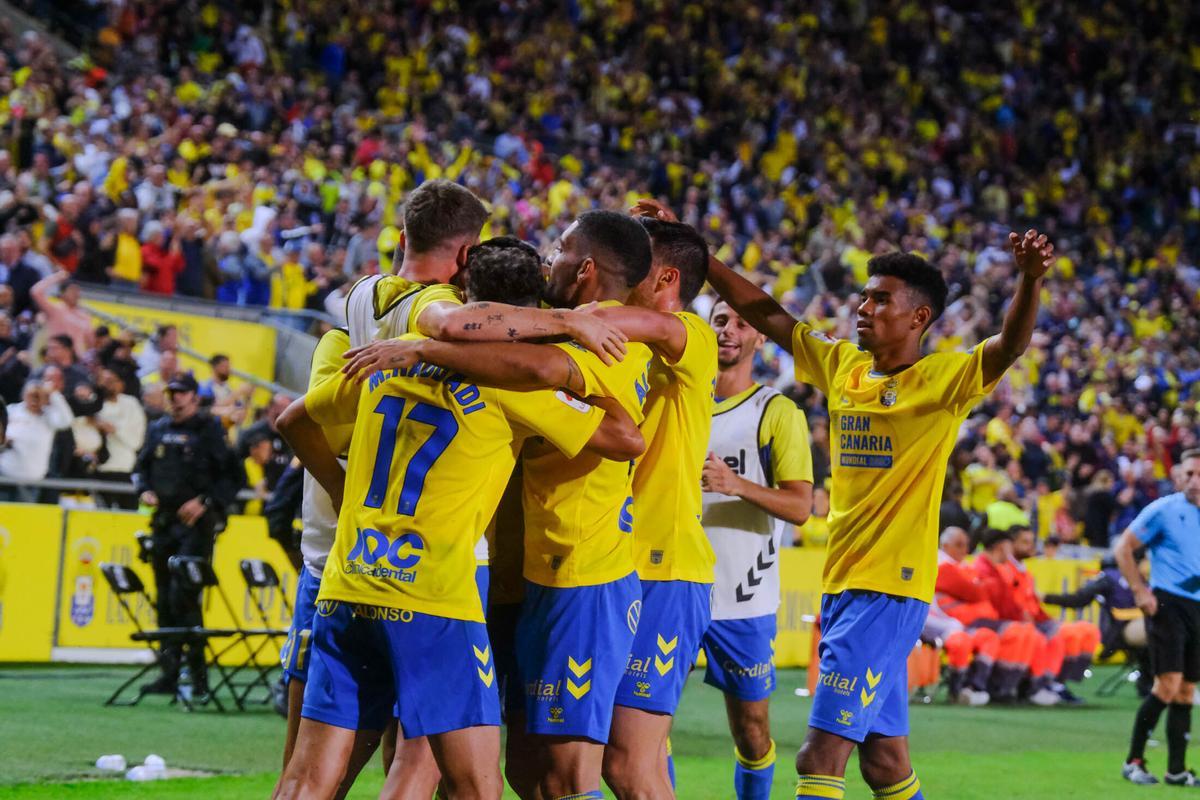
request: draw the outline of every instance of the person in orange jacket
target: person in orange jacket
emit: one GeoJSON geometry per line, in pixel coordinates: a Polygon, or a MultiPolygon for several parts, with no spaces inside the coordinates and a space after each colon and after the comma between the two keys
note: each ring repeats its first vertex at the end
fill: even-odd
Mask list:
{"type": "Polygon", "coordinates": [[[982,585],[964,561],[969,551],[969,538],[963,528],[949,527],[939,536],[938,569],[934,598],[921,638],[940,641],[946,654],[949,667],[948,686],[951,701],[973,706],[983,705],[989,702],[988,684],[1000,649],[999,634],[992,628],[977,623],[995,619],[996,612],[987,599],[982,585]]]}
{"type": "Polygon", "coordinates": [[[1034,583],[1033,577],[1022,563],[1036,555],[1037,546],[1035,533],[1029,527],[1020,527],[1014,531],[1012,568],[1015,576],[1014,591],[1016,604],[1023,609],[1044,639],[1032,666],[1035,679],[1050,679],[1061,685],[1054,687],[1063,700],[1076,704],[1082,701],[1062,684],[1068,681],[1080,681],[1085,677],[1101,638],[1100,629],[1093,623],[1082,620],[1063,622],[1050,616],[1043,605],[1034,583]]]}
{"type": "Polygon", "coordinates": [[[983,538],[984,551],[972,564],[974,575],[996,613],[995,623],[1001,639],[1000,655],[991,680],[992,695],[997,699],[1008,702],[1015,701],[1026,676],[1032,678],[1028,700],[1038,705],[1055,705],[1062,699],[1049,686],[1047,681],[1033,679],[1039,675],[1044,676],[1048,665],[1053,668],[1054,650],[1047,652],[1045,637],[1036,630],[1031,612],[1018,598],[1018,586],[1021,581],[1013,556],[1013,534],[1008,531],[989,530],[983,538]]]}

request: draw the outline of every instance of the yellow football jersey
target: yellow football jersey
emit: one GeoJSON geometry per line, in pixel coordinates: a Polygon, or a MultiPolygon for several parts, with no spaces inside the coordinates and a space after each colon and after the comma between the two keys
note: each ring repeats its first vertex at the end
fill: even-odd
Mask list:
{"type": "Polygon", "coordinates": [[[826,394],[830,414],[831,470],[829,537],[822,591],[829,593],[860,589],[932,601],[937,570],[938,515],[947,463],[961,424],[973,406],[995,386],[982,384],[982,343],[969,352],[931,353],[904,371],[890,376],[873,373],[871,355],[850,342],[835,340],[804,323],[798,323],[792,338],[797,380],[812,384],[826,394]]]}
{"type": "Polygon", "coordinates": [[[650,387],[642,430],[647,445],[645,453],[637,460],[633,478],[634,559],[638,575],[642,580],[680,580],[705,583],[713,582],[714,553],[700,521],[702,513],[701,473],[707,455],[713,405],[713,390],[717,369],[717,338],[711,327],[695,314],[684,312],[675,315],[688,329],[685,350],[678,362],[669,363],[659,355],[650,363],[650,387]]]}
{"type": "Polygon", "coordinates": [[[354,422],[343,501],[336,537],[323,574],[319,598],[405,609],[444,617],[480,621],[483,615],[474,577],[476,541],[497,508],[521,443],[528,436],[542,436],[569,457],[579,454],[600,423],[604,413],[561,392],[515,392],[479,387],[440,367],[421,363],[406,369],[375,372],[360,386],[339,373],[306,396],[309,415],[323,426],[354,422]]]}
{"type": "MultiPolygon", "coordinates": [[[[618,580],[634,572],[632,544],[632,462],[611,461],[589,453],[570,459],[553,450],[530,443],[523,456],[525,533],[524,576],[529,581],[546,586],[565,587],[594,585],[618,580]]],[[[557,345],[576,361],[586,381],[586,395],[599,395],[617,399],[639,425],[644,420],[643,408],[648,392],[650,350],[643,344],[630,342],[624,360],[607,366],[596,356],[575,343],[557,345]]]]}
{"type": "MultiPolygon", "coordinates": [[[[311,391],[322,382],[338,374],[346,362],[342,355],[350,348],[350,338],[346,329],[336,328],[328,331],[320,338],[314,351],[307,390],[311,391]]],[[[353,422],[341,425],[326,426],[322,429],[331,450],[342,457],[348,452],[349,444],[354,427],[353,422]]]]}

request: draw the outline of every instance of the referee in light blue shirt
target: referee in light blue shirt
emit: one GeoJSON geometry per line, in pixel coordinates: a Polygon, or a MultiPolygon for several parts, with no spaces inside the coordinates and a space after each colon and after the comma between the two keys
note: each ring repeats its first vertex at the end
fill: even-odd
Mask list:
{"type": "Polygon", "coordinates": [[[1120,538],[1114,550],[1117,562],[1147,620],[1151,661],[1155,676],[1152,692],[1137,711],[1129,755],[1121,773],[1124,778],[1140,785],[1159,782],[1147,769],[1143,756],[1147,740],[1165,708],[1167,712],[1168,765],[1164,780],[1169,785],[1200,786],[1196,773],[1186,768],[1185,761],[1195,685],[1200,679],[1200,449],[1182,453],[1177,480],[1179,491],[1155,501],[1143,509],[1120,538]],[[1136,566],[1134,551],[1144,546],[1150,552],[1151,578],[1149,587],[1136,566]]]}

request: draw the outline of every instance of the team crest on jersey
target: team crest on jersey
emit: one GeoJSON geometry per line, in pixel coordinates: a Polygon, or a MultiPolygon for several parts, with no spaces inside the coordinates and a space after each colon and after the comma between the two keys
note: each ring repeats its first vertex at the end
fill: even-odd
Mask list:
{"type": "Polygon", "coordinates": [[[650,550],[650,563],[653,565],[662,565],[664,554],[662,550],[650,550]]]}
{"type": "Polygon", "coordinates": [[[880,402],[885,407],[891,407],[897,402],[897,390],[898,382],[894,377],[885,383],[884,391],[881,395],[880,402]]]}

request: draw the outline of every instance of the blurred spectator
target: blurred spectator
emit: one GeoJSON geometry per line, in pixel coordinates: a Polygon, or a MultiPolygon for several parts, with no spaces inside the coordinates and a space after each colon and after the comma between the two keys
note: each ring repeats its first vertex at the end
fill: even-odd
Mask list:
{"type": "Polygon", "coordinates": [[[1112,524],[1118,505],[1114,491],[1115,482],[1112,473],[1107,470],[1099,470],[1092,479],[1091,483],[1081,494],[1081,512],[1077,512],[1076,517],[1083,519],[1083,538],[1091,547],[1108,548],[1112,530],[1112,524]]]}
{"type": "Polygon", "coordinates": [[[141,248],[142,272],[141,289],[154,294],[171,295],[175,293],[176,277],[184,271],[185,263],[179,238],[174,236],[168,241],[164,225],[156,221],[151,221],[143,228],[143,237],[144,243],[141,248]]]}
{"type": "Polygon", "coordinates": [[[996,500],[989,504],[985,510],[985,523],[988,528],[1003,530],[1007,530],[1014,527],[1025,527],[1030,525],[1029,517],[1017,503],[1018,499],[1015,489],[1011,486],[1005,486],[998,492],[996,500]]]}
{"type": "Polygon", "coordinates": [[[22,342],[15,333],[12,320],[7,313],[0,312],[0,403],[5,405],[15,402],[20,398],[24,385],[30,374],[30,358],[27,350],[28,342],[22,342]]]}
{"type": "MultiPolygon", "coordinates": [[[[99,375],[98,383],[103,399],[103,406],[92,423],[104,437],[104,448],[107,456],[99,461],[95,478],[128,484],[138,454],[143,444],[147,425],[146,415],[139,401],[126,392],[126,386],[120,376],[111,369],[102,369],[99,375]]],[[[136,495],[115,493],[106,497],[109,504],[128,509],[135,509],[137,505],[136,495]]]]}
{"type": "Polygon", "coordinates": [[[31,288],[31,296],[35,304],[46,320],[43,328],[49,337],[65,335],[71,339],[75,354],[80,358],[94,346],[95,340],[91,315],[79,306],[80,287],[72,281],[70,273],[63,269],[41,280],[31,288]],[[57,285],[59,291],[57,303],[48,297],[49,291],[57,285]]]}
{"type": "Polygon", "coordinates": [[[0,282],[12,288],[13,298],[10,313],[15,316],[33,308],[32,290],[41,278],[40,273],[26,262],[22,255],[18,238],[11,234],[0,235],[0,282]]]}
{"type": "Polygon", "coordinates": [[[260,419],[246,428],[238,439],[237,454],[243,460],[250,456],[250,443],[265,440],[270,443],[271,458],[263,465],[263,471],[268,489],[273,489],[291,460],[292,452],[276,428],[276,422],[280,414],[290,405],[292,398],[282,394],[275,394],[260,419]]]}
{"type": "Polygon", "coordinates": [[[137,237],[138,213],[135,209],[124,208],[117,212],[117,231],[113,254],[113,263],[107,272],[114,287],[129,289],[137,289],[141,287],[143,275],[142,247],[137,237]]]}
{"type": "Polygon", "coordinates": [[[158,326],[154,335],[144,346],[137,359],[139,377],[143,378],[159,370],[162,353],[168,351],[174,352],[178,350],[178,328],[172,324],[158,326]]]}
{"type": "MultiPolygon", "coordinates": [[[[26,481],[38,481],[47,476],[56,432],[67,429],[73,416],[70,408],[61,393],[34,380],[24,386],[21,402],[7,406],[7,447],[0,452],[0,476],[26,481]]],[[[22,502],[35,502],[39,493],[37,489],[29,486],[0,486],[0,495],[22,502]]]]}
{"type": "Polygon", "coordinates": [[[273,444],[270,436],[259,429],[245,436],[246,456],[243,460],[247,483],[247,487],[253,491],[255,499],[246,502],[243,513],[250,515],[261,515],[264,501],[270,493],[265,471],[273,459],[273,444]]]}
{"type": "Polygon", "coordinates": [[[75,415],[89,415],[99,410],[101,404],[100,399],[93,386],[88,372],[77,360],[71,338],[63,333],[51,337],[47,340],[43,352],[43,365],[33,376],[40,380],[55,380],[61,383],[60,388],[75,415]]]}

